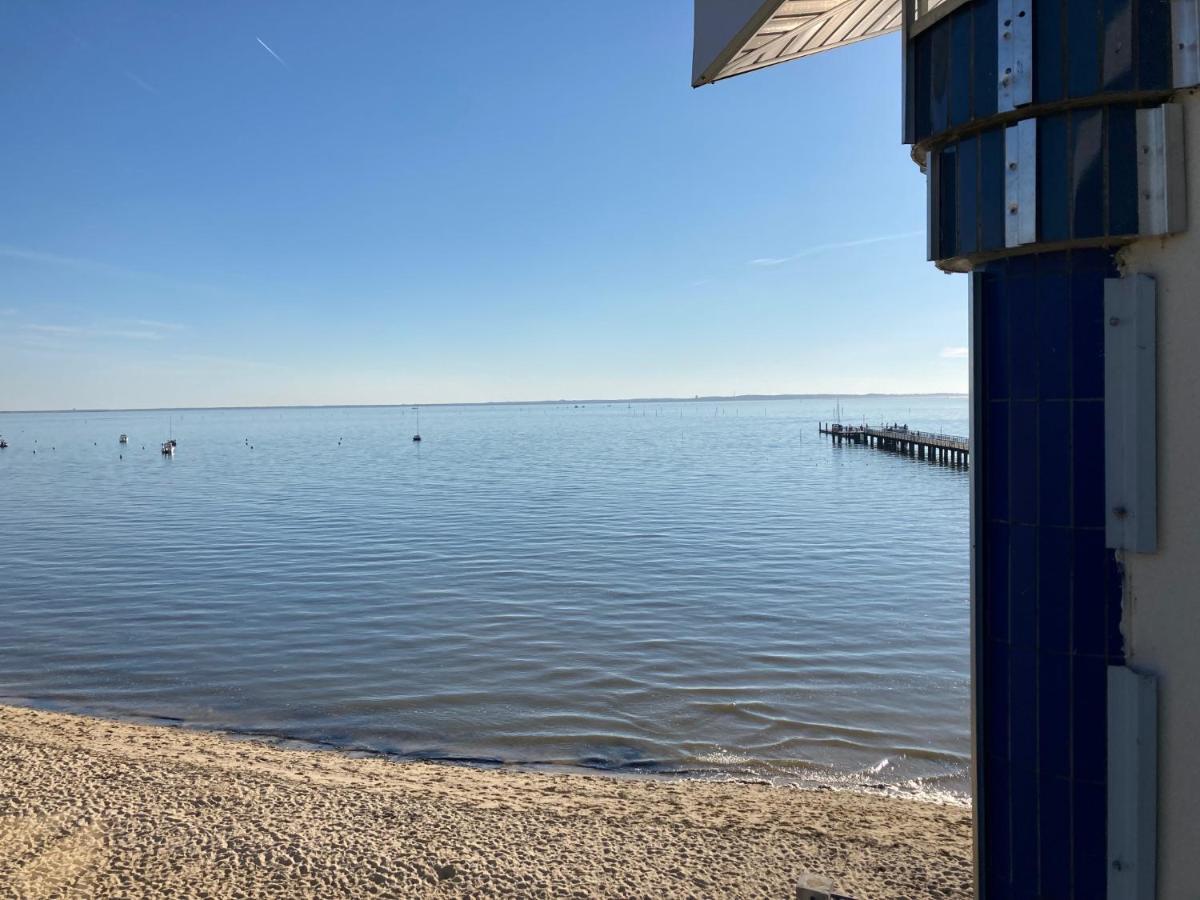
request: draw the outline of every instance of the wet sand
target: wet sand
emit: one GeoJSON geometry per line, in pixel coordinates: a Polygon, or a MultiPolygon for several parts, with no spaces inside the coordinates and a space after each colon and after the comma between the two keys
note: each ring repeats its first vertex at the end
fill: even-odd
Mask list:
{"type": "Polygon", "coordinates": [[[971,892],[970,810],[960,806],[849,792],[755,785],[480,769],[287,749],[210,733],[0,706],[0,898],[77,897],[452,897],[789,898],[806,871],[829,877],[840,892],[859,898],[967,898],[971,892]]]}

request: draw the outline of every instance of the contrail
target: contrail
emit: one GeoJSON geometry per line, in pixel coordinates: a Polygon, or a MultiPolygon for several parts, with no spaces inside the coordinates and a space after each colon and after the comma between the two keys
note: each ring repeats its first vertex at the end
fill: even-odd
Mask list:
{"type": "Polygon", "coordinates": [[[761,258],[750,260],[750,265],[765,266],[778,266],[799,259],[830,251],[904,239],[924,234],[923,230],[900,233],[840,242],[823,244],[810,247],[790,256],[778,258],[761,258]]]}
{"type": "Polygon", "coordinates": [[[284,60],[269,46],[260,38],[256,37],[257,42],[274,58],[282,65],[286,68],[290,68],[284,60]]]}
{"type": "Polygon", "coordinates": [[[145,91],[157,95],[158,91],[142,79],[130,71],[122,69],[123,74],[130,80],[145,91]]]}

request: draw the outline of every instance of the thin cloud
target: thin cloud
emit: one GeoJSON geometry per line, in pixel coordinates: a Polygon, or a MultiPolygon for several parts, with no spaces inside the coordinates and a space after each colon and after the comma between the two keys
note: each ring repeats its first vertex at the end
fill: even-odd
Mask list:
{"type": "Polygon", "coordinates": [[[126,268],[95,260],[65,256],[7,244],[0,244],[0,258],[5,258],[105,275],[149,281],[176,289],[210,292],[226,294],[222,289],[210,285],[178,281],[155,273],[126,268]]]}
{"type": "Polygon", "coordinates": [[[146,92],[157,95],[159,91],[132,72],[128,70],[122,69],[122,73],[131,81],[146,92]]]}
{"type": "Polygon", "coordinates": [[[148,273],[124,268],[93,260],[59,255],[0,243],[0,257],[92,272],[142,278],[148,277],[155,278],[160,277],[148,273]]]}
{"type": "Polygon", "coordinates": [[[90,339],[111,339],[145,341],[155,341],[164,338],[164,330],[147,327],[124,327],[119,322],[114,325],[105,324],[99,325],[72,325],[37,323],[26,324],[23,330],[39,335],[63,339],[69,338],[90,339]]]}
{"type": "Polygon", "coordinates": [[[969,355],[969,351],[967,347],[963,346],[955,346],[951,347],[944,347],[940,352],[939,357],[946,359],[966,359],[969,355]]]}
{"type": "Polygon", "coordinates": [[[4,308],[0,308],[0,316],[14,316],[18,314],[18,309],[14,307],[6,307],[4,308]]]}
{"type": "Polygon", "coordinates": [[[128,324],[158,331],[180,331],[187,327],[181,324],[148,319],[135,318],[131,319],[120,320],[128,324]]]}
{"type": "Polygon", "coordinates": [[[769,267],[779,266],[793,261],[834,251],[851,248],[906,239],[922,235],[924,230],[913,231],[817,245],[802,250],[797,253],[784,257],[769,257],[757,258],[749,261],[750,265],[769,267]]]}
{"type": "Polygon", "coordinates": [[[26,330],[45,334],[58,335],[76,335],[84,333],[81,327],[32,323],[24,326],[26,330]]]}
{"type": "Polygon", "coordinates": [[[286,62],[269,46],[260,38],[256,37],[257,42],[274,58],[282,65],[286,68],[290,70],[290,68],[286,62]]]}

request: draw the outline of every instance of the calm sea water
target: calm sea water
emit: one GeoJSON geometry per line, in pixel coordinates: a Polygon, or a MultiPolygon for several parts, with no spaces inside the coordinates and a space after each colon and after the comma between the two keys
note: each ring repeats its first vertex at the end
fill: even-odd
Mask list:
{"type": "MultiPolygon", "coordinates": [[[[423,444],[411,443],[416,415],[410,408],[279,409],[0,415],[0,431],[12,445],[0,453],[0,699],[107,714],[174,718],[190,724],[422,757],[888,785],[963,792],[968,748],[968,484],[965,472],[855,446],[836,447],[817,434],[817,420],[832,417],[831,400],[422,408],[423,444]],[[170,431],[180,444],[174,459],[158,452],[170,431]]],[[[845,416],[966,434],[966,400],[894,399],[844,402],[845,416]]]]}

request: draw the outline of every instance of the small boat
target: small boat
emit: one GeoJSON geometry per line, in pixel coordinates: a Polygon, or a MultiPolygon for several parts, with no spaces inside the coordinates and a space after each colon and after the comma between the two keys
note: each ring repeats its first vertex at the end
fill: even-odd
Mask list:
{"type": "Polygon", "coordinates": [[[128,444],[128,434],[122,433],[119,438],[119,444],[128,444]]]}
{"type": "Polygon", "coordinates": [[[0,437],[0,449],[4,449],[9,446],[7,442],[4,438],[0,437]]]}
{"type": "Polygon", "coordinates": [[[177,442],[173,439],[163,443],[162,446],[161,451],[163,455],[173,456],[177,445],[177,442]]]}
{"type": "Polygon", "coordinates": [[[420,434],[419,419],[419,407],[412,407],[416,412],[416,419],[417,433],[413,435],[412,440],[414,442],[421,442],[422,439],[420,434]]]}

